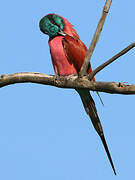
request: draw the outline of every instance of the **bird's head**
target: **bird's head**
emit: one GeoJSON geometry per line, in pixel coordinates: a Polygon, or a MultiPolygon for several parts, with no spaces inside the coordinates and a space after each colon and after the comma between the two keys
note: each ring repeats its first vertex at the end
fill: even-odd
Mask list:
{"type": "Polygon", "coordinates": [[[67,35],[65,34],[63,30],[64,30],[64,26],[65,26],[63,18],[55,14],[49,14],[45,16],[40,20],[39,27],[40,25],[40,30],[45,34],[49,35],[50,39],[51,38],[62,35],[63,36],[67,35]]]}

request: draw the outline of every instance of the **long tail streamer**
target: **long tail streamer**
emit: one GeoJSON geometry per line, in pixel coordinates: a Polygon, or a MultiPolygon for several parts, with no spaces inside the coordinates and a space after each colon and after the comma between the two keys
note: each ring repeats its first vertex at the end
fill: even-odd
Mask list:
{"type": "Polygon", "coordinates": [[[97,112],[95,104],[93,98],[92,100],[92,96],[91,96],[89,91],[84,89],[76,89],[80,96],[84,106],[86,112],[89,116],[95,129],[100,137],[100,138],[102,142],[106,152],[112,168],[115,175],[116,175],[116,173],[112,159],[107,145],[104,135],[102,126],[99,118],[97,112]]]}

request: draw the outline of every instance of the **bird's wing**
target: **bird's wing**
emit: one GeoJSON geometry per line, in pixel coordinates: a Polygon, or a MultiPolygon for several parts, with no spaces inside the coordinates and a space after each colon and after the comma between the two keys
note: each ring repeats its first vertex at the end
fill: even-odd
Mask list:
{"type": "MultiPolygon", "coordinates": [[[[76,35],[72,36],[74,37],[67,35],[63,38],[62,42],[66,56],[70,63],[74,63],[73,64],[79,74],[79,70],[80,71],[82,65],[87,52],[87,48],[84,44],[79,38],[79,36],[74,36],[76,35]]],[[[89,73],[93,70],[91,70],[91,66],[89,65],[88,69],[88,73],[89,73]]]]}

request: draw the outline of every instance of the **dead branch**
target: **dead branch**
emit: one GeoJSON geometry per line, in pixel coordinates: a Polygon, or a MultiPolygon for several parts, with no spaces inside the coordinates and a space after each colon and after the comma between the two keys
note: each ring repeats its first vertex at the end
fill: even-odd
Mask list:
{"type": "Polygon", "coordinates": [[[79,73],[79,76],[82,76],[87,74],[87,70],[88,68],[89,62],[94,51],[96,45],[100,36],[105,20],[107,15],[109,11],[110,5],[111,7],[112,0],[106,0],[106,2],[103,9],[102,14],[98,23],[98,25],[96,31],[94,35],[91,43],[87,54],[84,60],[83,64],[79,73]]]}
{"type": "Polygon", "coordinates": [[[95,75],[104,68],[108,65],[110,64],[120,57],[125,54],[130,50],[135,47],[135,42],[131,44],[115,55],[107,61],[98,67],[94,70],[93,70],[89,76],[89,79],[92,80],[95,75]]]}
{"type": "Polygon", "coordinates": [[[55,77],[57,76],[48,75],[40,73],[34,72],[21,72],[23,73],[18,73],[6,75],[1,75],[0,80],[0,88],[13,84],[18,83],[36,83],[44,85],[49,85],[61,88],[72,88],[70,89],[79,88],[84,88],[88,89],[92,91],[104,92],[114,94],[127,94],[125,95],[131,94],[135,94],[135,85],[126,85],[122,83],[110,82],[96,82],[90,81],[88,76],[84,76],[81,78],[80,78],[77,76],[70,77],[60,76],[55,77]]]}

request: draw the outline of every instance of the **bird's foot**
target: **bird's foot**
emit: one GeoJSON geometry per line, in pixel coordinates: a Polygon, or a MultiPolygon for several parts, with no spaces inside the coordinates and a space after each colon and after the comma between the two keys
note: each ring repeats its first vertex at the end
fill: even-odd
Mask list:
{"type": "Polygon", "coordinates": [[[59,77],[61,76],[57,74],[57,75],[54,76],[54,80],[56,84],[59,80],[61,78],[59,77]]]}

